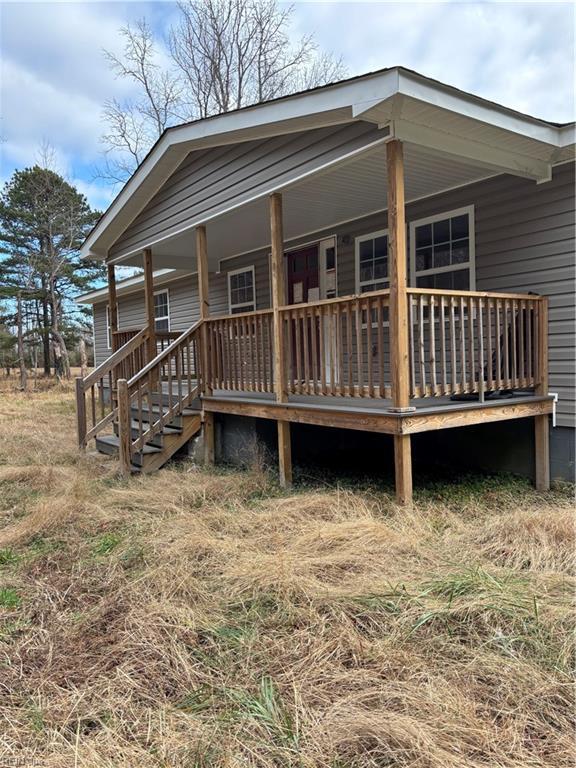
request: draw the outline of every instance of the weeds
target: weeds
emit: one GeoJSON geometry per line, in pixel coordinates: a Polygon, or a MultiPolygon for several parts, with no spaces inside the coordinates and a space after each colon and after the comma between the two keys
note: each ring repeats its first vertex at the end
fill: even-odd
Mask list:
{"type": "Polygon", "coordinates": [[[2,397],[0,433],[0,629],[2,684],[1,716],[8,725],[0,739],[0,756],[60,768],[392,768],[566,768],[573,765],[572,717],[574,527],[571,490],[563,486],[544,496],[515,478],[465,478],[457,483],[438,482],[417,488],[415,508],[399,511],[387,485],[375,479],[312,478],[307,470],[296,492],[286,493],[263,469],[239,472],[224,467],[208,473],[182,461],[151,477],[118,478],[114,463],[96,454],[79,458],[74,445],[74,418],[71,393],[60,387],[24,397],[17,393],[2,397]]]}

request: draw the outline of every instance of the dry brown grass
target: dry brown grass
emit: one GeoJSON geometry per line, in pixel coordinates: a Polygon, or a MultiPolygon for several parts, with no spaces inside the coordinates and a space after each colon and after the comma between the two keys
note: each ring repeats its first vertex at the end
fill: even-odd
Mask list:
{"type": "Polygon", "coordinates": [[[573,766],[572,700],[572,588],[574,545],[571,490],[565,488],[540,496],[522,482],[476,482],[421,491],[413,510],[398,510],[387,489],[375,485],[303,486],[288,496],[263,472],[204,471],[185,463],[148,478],[119,479],[113,462],[96,455],[78,456],[74,442],[74,416],[70,389],[58,387],[34,395],[0,394],[0,670],[1,758],[57,768],[177,767],[412,768],[508,768],[573,766]]]}

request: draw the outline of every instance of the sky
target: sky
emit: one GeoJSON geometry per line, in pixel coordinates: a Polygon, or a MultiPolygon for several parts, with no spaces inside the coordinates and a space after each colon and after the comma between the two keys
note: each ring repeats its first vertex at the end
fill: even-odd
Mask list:
{"type": "MultiPolygon", "coordinates": [[[[381,2],[324,2],[295,2],[291,33],[295,39],[312,31],[321,49],[342,55],[350,76],[399,64],[492,100],[551,121],[564,122],[574,120],[574,77],[575,5],[571,2],[381,2]]],[[[161,36],[178,13],[173,2],[0,2],[0,183],[8,179],[14,170],[37,163],[41,144],[49,143],[54,149],[57,168],[86,195],[93,206],[104,209],[118,190],[97,178],[96,169],[101,162],[102,106],[107,99],[130,97],[132,87],[112,74],[103,55],[103,49],[121,52],[119,28],[143,16],[161,36]]]]}

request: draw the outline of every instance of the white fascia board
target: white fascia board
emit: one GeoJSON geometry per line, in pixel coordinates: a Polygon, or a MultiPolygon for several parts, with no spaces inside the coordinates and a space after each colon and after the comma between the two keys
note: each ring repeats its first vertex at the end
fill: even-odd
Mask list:
{"type": "Polygon", "coordinates": [[[399,71],[399,92],[424,102],[471,118],[554,146],[558,146],[559,140],[559,128],[539,119],[517,113],[513,110],[499,105],[486,102],[479,97],[463,92],[459,92],[453,88],[440,83],[433,83],[414,73],[399,71]]]}
{"type": "Polygon", "coordinates": [[[562,127],[558,129],[559,133],[559,146],[563,148],[571,146],[576,143],[576,124],[573,123],[562,127]]]}
{"type": "MultiPolygon", "coordinates": [[[[123,295],[137,289],[145,280],[144,275],[137,275],[117,283],[117,295],[123,295]]],[[[108,288],[106,287],[79,296],[74,299],[75,303],[80,304],[91,304],[98,303],[99,301],[108,297],[108,288]]],[[[167,276],[177,271],[173,269],[163,269],[152,272],[154,281],[167,276]]],[[[160,285],[169,281],[164,279],[160,281],[160,285]]],[[[180,275],[182,278],[184,275],[180,275]]]]}
{"type": "Polygon", "coordinates": [[[401,140],[429,148],[447,154],[467,159],[479,165],[501,173],[507,172],[541,182],[551,180],[551,166],[543,161],[513,152],[508,149],[504,150],[460,136],[406,121],[396,119],[393,123],[393,132],[395,137],[401,140]]]}
{"type": "MultiPolygon", "coordinates": [[[[168,129],[110,206],[83,245],[80,254],[82,258],[105,258],[104,253],[93,251],[93,246],[111,221],[119,215],[126,204],[136,194],[138,189],[159,165],[161,158],[172,148],[174,157],[151,190],[152,195],[194,146],[202,140],[202,147],[211,146],[204,141],[214,137],[214,145],[230,142],[243,130],[263,128],[312,115],[318,115],[318,127],[323,126],[322,115],[335,110],[354,107],[356,103],[384,101],[396,92],[398,84],[398,73],[396,69],[368,76],[364,79],[338,84],[306,93],[201,120],[191,124],[168,129]],[[180,146],[181,151],[173,151],[180,146]]],[[[267,130],[267,135],[273,135],[273,131],[267,130]]],[[[143,207],[151,195],[142,202],[143,207]]]]}

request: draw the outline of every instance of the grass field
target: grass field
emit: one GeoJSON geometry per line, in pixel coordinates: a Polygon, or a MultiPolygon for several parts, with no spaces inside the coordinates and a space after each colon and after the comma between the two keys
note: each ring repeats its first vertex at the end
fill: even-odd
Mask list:
{"type": "Polygon", "coordinates": [[[573,766],[572,683],[574,530],[572,489],[564,487],[540,496],[524,481],[472,478],[419,491],[413,509],[397,509],[389,489],[374,480],[327,485],[304,478],[291,494],[283,493],[265,470],[207,472],[187,462],[148,477],[118,478],[115,463],[97,455],[79,456],[75,444],[72,390],[56,386],[27,396],[11,391],[7,380],[0,383],[0,765],[61,767],[280,768],[521,768],[573,766]]]}

